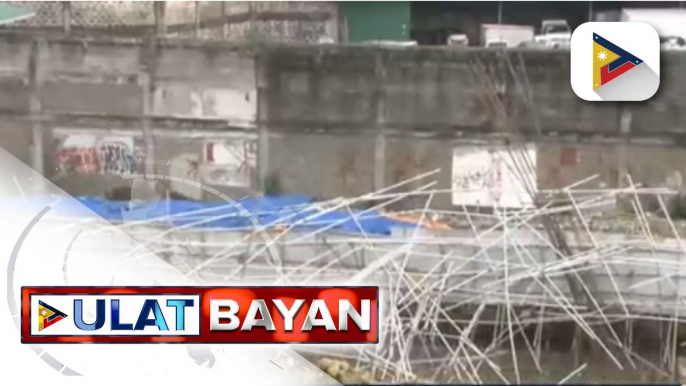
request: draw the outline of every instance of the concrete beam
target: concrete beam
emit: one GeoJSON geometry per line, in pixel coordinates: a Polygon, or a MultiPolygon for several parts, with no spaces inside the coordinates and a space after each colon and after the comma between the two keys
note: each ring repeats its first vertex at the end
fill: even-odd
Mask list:
{"type": "MultiPolygon", "coordinates": [[[[41,63],[41,54],[44,44],[43,40],[37,39],[32,42],[27,71],[30,87],[30,99],[31,137],[32,148],[31,149],[31,167],[40,174],[44,175],[45,170],[44,165],[44,152],[45,132],[43,122],[38,118],[42,113],[42,108],[40,96],[40,89],[43,83],[44,77],[42,72],[44,63],[41,63]]],[[[36,181],[36,189],[42,184],[36,181]]]]}

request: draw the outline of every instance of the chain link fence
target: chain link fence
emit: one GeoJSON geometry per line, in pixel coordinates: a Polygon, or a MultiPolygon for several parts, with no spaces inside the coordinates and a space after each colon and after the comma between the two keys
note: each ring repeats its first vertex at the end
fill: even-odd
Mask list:
{"type": "MultiPolygon", "coordinates": [[[[213,40],[292,43],[309,43],[332,42],[337,40],[337,6],[335,2],[206,2],[183,1],[165,3],[164,17],[165,37],[212,39],[213,40]]],[[[114,1],[59,2],[49,1],[12,1],[6,3],[12,6],[35,11],[34,17],[10,24],[8,28],[23,29],[62,29],[67,30],[66,25],[86,34],[91,30],[105,30],[126,33],[128,28],[132,31],[155,31],[158,21],[155,17],[154,2],[114,1]]]]}
{"type": "Polygon", "coordinates": [[[175,32],[167,34],[168,37],[191,38],[196,37],[202,39],[221,40],[239,42],[251,42],[258,43],[262,42],[285,43],[315,43],[330,42],[334,40],[328,31],[326,22],[308,21],[249,21],[229,24],[217,27],[200,28],[196,31],[190,30],[175,32]]]}
{"type": "Polygon", "coordinates": [[[33,2],[25,1],[9,1],[4,3],[11,6],[24,9],[31,10],[35,13],[35,16],[27,19],[12,23],[8,26],[15,27],[61,27],[63,24],[63,5],[61,2],[45,1],[37,1],[33,2]]]}

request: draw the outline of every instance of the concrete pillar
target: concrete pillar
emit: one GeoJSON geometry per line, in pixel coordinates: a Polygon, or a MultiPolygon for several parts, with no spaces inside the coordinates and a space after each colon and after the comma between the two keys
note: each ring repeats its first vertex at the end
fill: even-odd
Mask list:
{"type": "Polygon", "coordinates": [[[228,35],[228,29],[229,25],[226,20],[227,13],[226,8],[226,2],[222,0],[221,5],[221,13],[222,23],[223,33],[222,35],[224,39],[226,39],[228,35]]]}
{"type": "Polygon", "coordinates": [[[166,35],[166,29],[165,12],[166,6],[165,2],[161,1],[156,1],[153,3],[154,11],[155,23],[156,33],[158,36],[162,36],[166,35]]]}
{"type": "Polygon", "coordinates": [[[269,174],[269,129],[267,124],[268,120],[267,97],[266,93],[264,92],[267,88],[265,77],[262,71],[261,59],[259,55],[254,59],[255,69],[254,67],[256,93],[257,97],[256,110],[256,122],[258,137],[257,159],[258,185],[259,190],[264,192],[269,174]]]}
{"type": "Polygon", "coordinates": [[[375,121],[377,126],[376,129],[374,155],[374,190],[378,190],[385,187],[386,151],[385,117],[385,99],[383,91],[383,87],[385,78],[385,70],[382,56],[382,52],[377,52],[375,68],[376,89],[375,96],[376,117],[375,121]]]}
{"type": "MultiPolygon", "coordinates": [[[[28,76],[31,87],[30,102],[30,116],[32,140],[31,153],[31,167],[41,175],[45,175],[44,164],[44,144],[45,140],[44,135],[44,127],[42,109],[39,93],[41,87],[44,79],[42,64],[40,58],[41,54],[41,50],[44,45],[42,39],[33,39],[28,65],[28,76]]],[[[36,187],[41,186],[40,181],[36,180],[36,187]]],[[[41,193],[37,191],[34,193],[41,193]]]]}
{"type": "Polygon", "coordinates": [[[44,140],[44,127],[41,116],[40,110],[36,111],[32,108],[32,158],[31,165],[34,170],[44,176],[44,148],[43,144],[44,140]]]}
{"type": "Polygon", "coordinates": [[[341,41],[340,37],[339,24],[339,8],[340,6],[338,2],[332,2],[331,9],[330,19],[326,23],[326,30],[328,37],[332,39],[334,43],[338,43],[341,41]]]}
{"type": "Polygon", "coordinates": [[[265,125],[258,125],[258,148],[257,161],[260,190],[264,191],[269,174],[269,131],[265,125]]]}
{"type": "Polygon", "coordinates": [[[63,9],[62,7],[63,15],[63,26],[64,34],[66,35],[70,35],[71,31],[72,15],[72,5],[70,1],[67,1],[62,3],[63,9]]]}
{"type": "Polygon", "coordinates": [[[379,190],[385,187],[385,180],[386,158],[386,137],[382,130],[379,130],[375,137],[374,158],[374,191],[379,190]]]}
{"type": "Polygon", "coordinates": [[[194,25],[195,23],[194,30],[194,37],[197,38],[199,37],[200,23],[200,2],[196,0],[194,8],[195,16],[194,25]]]}
{"type": "Polygon", "coordinates": [[[249,3],[248,1],[249,13],[249,19],[250,17],[249,26],[249,34],[252,39],[255,39],[256,37],[257,32],[256,27],[256,11],[255,2],[251,1],[249,3]]]}
{"type": "Polygon", "coordinates": [[[141,127],[143,138],[145,153],[145,174],[155,174],[155,152],[152,123],[151,117],[154,112],[154,83],[156,70],[157,56],[157,36],[150,37],[148,46],[146,48],[145,58],[141,70],[138,75],[138,80],[142,95],[143,104],[141,114],[141,127]]]}
{"type": "Polygon", "coordinates": [[[152,113],[152,97],[150,75],[147,71],[141,71],[139,74],[139,82],[143,96],[143,104],[141,122],[141,127],[143,135],[143,139],[145,152],[145,174],[155,174],[154,165],[155,156],[154,141],[152,133],[152,125],[150,116],[152,113]]]}
{"type": "Polygon", "coordinates": [[[627,164],[628,160],[627,155],[628,151],[630,130],[631,130],[632,114],[630,110],[626,106],[622,106],[620,116],[620,137],[617,151],[618,159],[618,180],[617,185],[620,189],[628,184],[627,178],[628,168],[627,164]]]}

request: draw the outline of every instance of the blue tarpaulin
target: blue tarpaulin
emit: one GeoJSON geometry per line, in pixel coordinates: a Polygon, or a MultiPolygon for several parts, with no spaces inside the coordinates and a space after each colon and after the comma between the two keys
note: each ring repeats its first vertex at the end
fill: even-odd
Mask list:
{"type": "Polygon", "coordinates": [[[176,227],[191,228],[210,228],[232,230],[252,229],[258,224],[266,226],[292,226],[304,230],[328,229],[347,232],[389,235],[393,227],[413,227],[417,225],[390,219],[373,210],[359,211],[349,211],[345,209],[334,211],[323,209],[317,209],[310,205],[311,197],[298,195],[284,195],[259,198],[248,198],[235,203],[221,202],[199,202],[183,200],[169,200],[149,203],[145,202],[131,203],[127,201],[116,201],[93,197],[75,197],[84,205],[105,219],[112,222],[156,222],[170,224],[176,227]]]}

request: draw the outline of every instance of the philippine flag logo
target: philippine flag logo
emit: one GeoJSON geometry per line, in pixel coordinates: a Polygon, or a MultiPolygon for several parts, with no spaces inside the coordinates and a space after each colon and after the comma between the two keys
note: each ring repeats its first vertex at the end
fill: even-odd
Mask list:
{"type": "Polygon", "coordinates": [[[583,99],[591,101],[595,100],[606,101],[643,101],[654,95],[659,86],[659,37],[653,28],[646,23],[623,22],[613,23],[585,23],[574,31],[571,44],[571,84],[576,94],[583,99]]]}
{"type": "Polygon", "coordinates": [[[639,64],[643,63],[643,61],[607,40],[597,34],[594,34],[593,49],[593,91],[631,70],[636,68],[639,64]]]}
{"type": "Polygon", "coordinates": [[[39,301],[38,310],[39,332],[46,328],[67,317],[67,315],[46,303],[39,301]]]}

